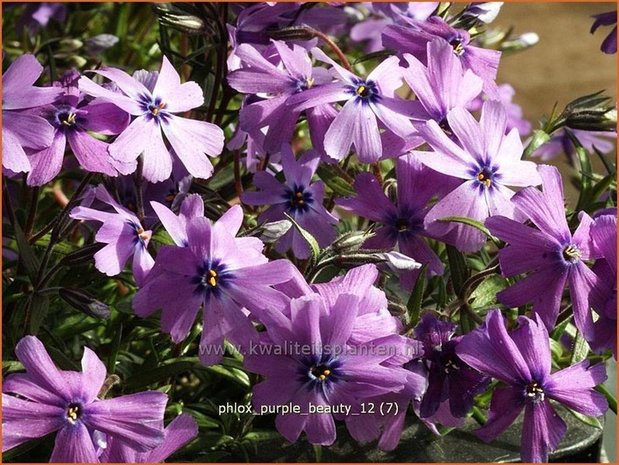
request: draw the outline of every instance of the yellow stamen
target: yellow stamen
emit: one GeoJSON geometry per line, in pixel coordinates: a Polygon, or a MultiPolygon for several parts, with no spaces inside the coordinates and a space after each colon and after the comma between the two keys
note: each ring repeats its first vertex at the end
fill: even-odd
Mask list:
{"type": "Polygon", "coordinates": [[[308,89],[312,87],[314,83],[314,79],[310,77],[306,81],[306,88],[308,89]]]}
{"type": "Polygon", "coordinates": [[[324,370],[323,374],[326,376],[328,376],[332,373],[331,372],[329,369],[325,369],[327,370],[324,370]]]}
{"type": "Polygon", "coordinates": [[[67,412],[67,417],[73,424],[77,421],[79,413],[79,407],[77,406],[70,406],[67,412]]]}
{"type": "Polygon", "coordinates": [[[357,95],[362,96],[365,94],[367,87],[363,85],[360,85],[356,90],[357,95]]]}
{"type": "Polygon", "coordinates": [[[486,176],[487,175],[483,172],[481,172],[477,175],[477,179],[481,182],[484,183],[486,187],[490,187],[492,182],[490,178],[486,176]]]}
{"type": "Polygon", "coordinates": [[[216,288],[217,282],[215,277],[210,277],[208,281],[209,285],[216,288]]]}
{"type": "Polygon", "coordinates": [[[70,112],[66,119],[62,121],[62,124],[67,126],[71,126],[76,123],[75,122],[76,118],[76,114],[70,112]]]}
{"type": "Polygon", "coordinates": [[[324,375],[320,375],[319,378],[322,382],[323,381],[326,379],[326,376],[323,374],[324,375]]]}

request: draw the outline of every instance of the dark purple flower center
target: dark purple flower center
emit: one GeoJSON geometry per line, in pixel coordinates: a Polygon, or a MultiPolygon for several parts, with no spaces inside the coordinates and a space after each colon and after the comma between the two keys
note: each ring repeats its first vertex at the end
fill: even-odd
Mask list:
{"type": "Polygon", "coordinates": [[[456,56],[461,56],[464,52],[465,50],[463,38],[457,37],[453,39],[448,43],[452,46],[453,52],[456,56]]]}
{"type": "Polygon", "coordinates": [[[79,122],[80,118],[75,108],[70,106],[64,105],[63,106],[57,107],[51,118],[51,122],[56,128],[65,130],[70,129],[75,129],[79,126],[79,122]]]}
{"type": "Polygon", "coordinates": [[[313,202],[313,197],[310,191],[306,190],[304,186],[297,186],[296,184],[291,188],[286,189],[284,196],[288,203],[288,208],[290,211],[302,213],[308,211],[310,207],[313,202]]]}
{"type": "Polygon", "coordinates": [[[72,403],[68,405],[66,412],[66,417],[68,421],[72,424],[75,424],[81,415],[82,411],[82,409],[80,405],[76,403],[72,403]]]}
{"type": "Polygon", "coordinates": [[[378,89],[376,85],[373,81],[369,81],[357,80],[350,87],[351,92],[357,97],[357,99],[363,103],[370,102],[375,102],[379,97],[378,89]]]}
{"type": "Polygon", "coordinates": [[[535,380],[526,386],[525,391],[525,396],[529,399],[534,402],[539,402],[544,401],[545,395],[544,390],[542,385],[535,380]]]}
{"type": "Polygon", "coordinates": [[[168,105],[159,97],[153,98],[149,96],[143,95],[139,97],[139,101],[144,112],[149,119],[154,119],[164,121],[166,120],[169,114],[165,109],[168,105]]]}
{"type": "Polygon", "coordinates": [[[319,381],[324,381],[328,378],[327,377],[331,376],[331,371],[328,366],[324,365],[318,365],[320,366],[315,366],[310,369],[310,372],[313,377],[319,381]]]}
{"type": "Polygon", "coordinates": [[[311,77],[306,77],[308,78],[297,79],[295,82],[296,88],[296,92],[300,92],[306,90],[307,90],[313,87],[315,80],[311,77]]]}
{"type": "Polygon", "coordinates": [[[393,215],[387,219],[386,223],[390,228],[390,236],[397,239],[402,239],[407,236],[419,233],[423,228],[423,220],[421,219],[411,211],[407,209],[399,211],[397,216],[393,215]]]}
{"type": "Polygon", "coordinates": [[[208,296],[212,294],[218,294],[221,288],[226,286],[230,277],[230,272],[226,270],[226,268],[218,259],[211,262],[206,262],[203,266],[198,269],[198,274],[191,281],[197,284],[196,291],[206,294],[208,296]]]}
{"type": "Polygon", "coordinates": [[[564,248],[562,254],[565,261],[572,263],[577,263],[581,258],[582,253],[577,246],[573,244],[569,244],[564,248]]]}
{"type": "Polygon", "coordinates": [[[331,354],[326,353],[321,355],[315,355],[302,361],[299,371],[299,378],[301,383],[307,385],[308,389],[326,393],[334,384],[341,380],[341,370],[340,372],[341,362],[331,354]]]}
{"type": "Polygon", "coordinates": [[[497,180],[501,177],[498,173],[498,166],[484,165],[479,165],[471,168],[470,173],[474,181],[477,188],[482,192],[487,189],[491,189],[497,180]]]}

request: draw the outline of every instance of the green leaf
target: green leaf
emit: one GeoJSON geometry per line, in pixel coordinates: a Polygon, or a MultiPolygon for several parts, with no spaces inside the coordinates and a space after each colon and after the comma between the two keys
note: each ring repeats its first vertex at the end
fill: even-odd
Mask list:
{"type": "Polygon", "coordinates": [[[463,288],[463,286],[469,275],[465,260],[464,255],[451,245],[447,245],[446,247],[453,286],[456,294],[459,294],[463,288]]]}
{"type": "Polygon", "coordinates": [[[48,313],[49,307],[49,296],[34,293],[31,297],[29,319],[29,333],[35,335],[37,334],[42,323],[45,319],[48,313]]]}
{"type": "Polygon", "coordinates": [[[263,430],[254,430],[242,436],[244,440],[254,441],[258,442],[272,440],[281,438],[281,435],[277,431],[263,430]]]}
{"type": "Polygon", "coordinates": [[[409,321],[409,326],[412,327],[416,326],[420,315],[423,300],[425,281],[425,271],[428,265],[423,265],[420,270],[413,290],[407,302],[407,306],[409,321]]]}
{"type": "Polygon", "coordinates": [[[25,236],[20,226],[16,222],[15,227],[15,235],[20,258],[31,281],[34,285],[37,278],[40,264],[31,246],[25,236]]]}
{"type": "Polygon", "coordinates": [[[604,428],[602,424],[597,418],[585,415],[570,409],[568,409],[570,413],[580,421],[585,424],[600,430],[604,428]]]}
{"type": "Polygon", "coordinates": [[[250,388],[250,381],[247,373],[243,370],[238,369],[234,368],[230,368],[218,365],[215,365],[207,367],[201,367],[206,371],[208,371],[233,381],[239,384],[245,388],[250,388]]]}
{"type": "Polygon", "coordinates": [[[494,241],[498,240],[492,236],[488,229],[482,223],[467,217],[459,217],[455,216],[453,217],[447,217],[439,219],[438,221],[443,222],[452,222],[461,223],[472,227],[478,230],[494,241]]]}
{"type": "Polygon", "coordinates": [[[355,190],[349,182],[342,178],[335,168],[329,165],[321,164],[316,171],[318,176],[337,196],[349,197],[355,195],[355,190]]]}
{"type": "Polygon", "coordinates": [[[473,309],[484,308],[494,304],[497,302],[496,297],[497,293],[508,287],[508,281],[504,278],[496,274],[494,274],[489,276],[481,282],[471,294],[470,296],[473,300],[472,305],[473,309]]]}
{"type": "Polygon", "coordinates": [[[575,336],[572,356],[570,362],[571,366],[586,359],[589,352],[589,346],[587,342],[582,335],[580,331],[576,330],[576,336],[575,336]]]}
{"type": "Polygon", "coordinates": [[[293,225],[299,232],[304,239],[310,247],[311,253],[311,264],[314,265],[320,253],[320,247],[313,235],[303,228],[288,214],[284,213],[285,216],[291,221],[293,225]]]}

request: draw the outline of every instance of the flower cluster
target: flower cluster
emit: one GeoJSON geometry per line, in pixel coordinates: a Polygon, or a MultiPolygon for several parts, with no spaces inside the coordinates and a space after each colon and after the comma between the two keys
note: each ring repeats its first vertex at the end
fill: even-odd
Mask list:
{"type": "MultiPolygon", "coordinates": [[[[529,48],[531,36],[515,37],[489,26],[502,8],[500,3],[319,4],[275,2],[119,5],[113,16],[119,35],[133,24],[149,47],[130,48],[106,29],[78,44],[65,36],[29,47],[13,37],[3,78],[4,280],[8,330],[3,335],[8,372],[3,384],[3,451],[25,455],[21,444],[56,433],[51,462],[161,462],[189,443],[200,461],[249,459],[252,443],[277,431],[283,439],[331,447],[338,439],[338,422],[356,442],[396,450],[411,418],[440,436],[478,420],[477,437],[492,442],[523,414],[521,460],[547,462],[568,429],[555,407],[558,403],[591,425],[617,402],[599,386],[606,380],[605,360],[616,361],[616,167],[607,156],[614,148],[616,111],[608,98],[597,93],[578,98],[534,128],[515,101],[515,88],[496,79],[503,52],[529,48]],[[561,171],[547,163],[559,153],[566,153],[579,200],[566,199],[561,171]],[[216,406],[231,401],[251,404],[250,413],[221,413],[216,406]],[[602,159],[606,174],[593,172],[593,156],[602,159]],[[70,369],[83,346],[81,372],[70,369]]],[[[44,4],[24,11],[19,23],[35,35],[82,13],[77,7],[44,4]]],[[[616,14],[597,15],[593,29],[616,22],[616,14]]],[[[601,49],[616,53],[616,35],[610,34],[601,49]]],[[[77,34],[72,21],[57,34],[77,34]]]]}

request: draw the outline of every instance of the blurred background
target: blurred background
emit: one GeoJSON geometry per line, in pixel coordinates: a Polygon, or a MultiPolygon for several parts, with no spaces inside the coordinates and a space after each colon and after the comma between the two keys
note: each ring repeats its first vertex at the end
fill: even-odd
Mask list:
{"type": "MultiPolygon", "coordinates": [[[[516,91],[515,102],[522,106],[526,116],[536,129],[540,116],[550,113],[556,102],[560,110],[570,101],[583,95],[605,89],[607,94],[616,100],[617,90],[617,55],[608,55],[600,52],[600,45],[611,29],[598,29],[594,35],[589,33],[593,20],[592,15],[616,9],[616,3],[506,3],[493,25],[507,28],[512,26],[515,33],[534,32],[539,35],[540,42],[531,49],[517,54],[503,56],[499,70],[498,83],[509,82],[516,91]]],[[[609,461],[614,464],[617,459],[617,418],[610,410],[606,420],[604,443],[609,461]]],[[[615,395],[617,383],[616,362],[609,366],[607,384],[615,395]]],[[[566,176],[573,171],[564,155],[553,160],[566,176]]],[[[566,194],[569,205],[573,208],[576,200],[575,191],[566,182],[566,194]]]]}

